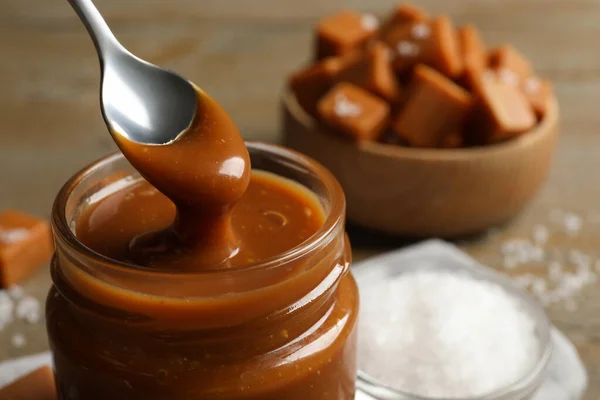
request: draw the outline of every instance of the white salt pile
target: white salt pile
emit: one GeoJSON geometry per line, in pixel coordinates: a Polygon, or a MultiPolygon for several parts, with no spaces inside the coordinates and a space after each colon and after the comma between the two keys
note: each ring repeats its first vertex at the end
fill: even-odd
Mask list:
{"type": "Polygon", "coordinates": [[[361,287],[361,310],[359,340],[360,369],[391,388],[417,395],[447,399],[481,396],[511,384],[521,378],[533,368],[541,350],[535,331],[535,323],[520,301],[497,284],[476,279],[467,275],[442,271],[422,270],[400,275],[391,279],[382,280],[381,284],[361,287]]]}

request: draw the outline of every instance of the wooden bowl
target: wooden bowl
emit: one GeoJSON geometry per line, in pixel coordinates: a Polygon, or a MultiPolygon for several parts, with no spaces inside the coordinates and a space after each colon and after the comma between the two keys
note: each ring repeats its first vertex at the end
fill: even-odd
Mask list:
{"type": "Polygon", "coordinates": [[[332,171],[342,185],[346,195],[348,220],[362,227],[394,235],[414,237],[454,237],[476,233],[507,221],[521,210],[533,197],[545,180],[556,145],[558,133],[558,103],[552,98],[546,116],[532,131],[507,142],[483,147],[456,149],[418,149],[371,142],[356,143],[340,137],[308,115],[297,103],[294,95],[287,89],[282,98],[283,126],[283,144],[310,156],[332,171]]]}

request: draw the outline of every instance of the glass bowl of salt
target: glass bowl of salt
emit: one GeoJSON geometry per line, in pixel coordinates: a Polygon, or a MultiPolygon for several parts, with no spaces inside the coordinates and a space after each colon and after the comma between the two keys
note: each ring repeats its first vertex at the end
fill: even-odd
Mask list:
{"type": "Polygon", "coordinates": [[[545,371],[552,352],[551,325],[538,301],[518,288],[507,278],[489,268],[480,265],[441,242],[434,241],[405,250],[395,251],[360,263],[353,271],[359,286],[361,298],[359,325],[359,360],[358,389],[376,399],[383,400],[525,400],[532,397],[545,376],[545,371]]]}

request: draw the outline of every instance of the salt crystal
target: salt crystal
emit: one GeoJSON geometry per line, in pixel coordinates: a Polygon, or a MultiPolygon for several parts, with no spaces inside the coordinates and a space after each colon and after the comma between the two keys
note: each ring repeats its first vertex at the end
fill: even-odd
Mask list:
{"type": "Polygon", "coordinates": [[[534,240],[537,244],[545,244],[548,240],[549,236],[549,232],[547,228],[545,226],[541,225],[536,225],[534,228],[533,232],[533,236],[534,240]]]}
{"type": "Polygon", "coordinates": [[[430,26],[424,23],[417,23],[412,26],[411,30],[411,34],[413,38],[418,39],[425,39],[429,37],[431,33],[431,29],[430,26]]]}
{"type": "Polygon", "coordinates": [[[573,235],[577,233],[581,230],[583,222],[581,217],[575,214],[571,213],[566,213],[563,220],[564,226],[566,230],[569,234],[573,235]]]}
{"type": "Polygon", "coordinates": [[[16,333],[18,334],[14,334],[11,338],[11,343],[13,347],[17,348],[21,348],[25,346],[26,344],[26,339],[24,335],[22,334],[16,333]]]}
{"type": "Polygon", "coordinates": [[[561,279],[562,275],[562,265],[558,262],[554,261],[549,264],[549,275],[550,279],[554,281],[558,281],[561,279]]]}
{"type": "Polygon", "coordinates": [[[406,56],[408,57],[413,56],[417,56],[419,53],[419,47],[415,44],[411,42],[404,40],[402,40],[397,43],[396,47],[398,52],[401,56],[406,56]]]}
{"type": "Polygon", "coordinates": [[[498,78],[502,83],[513,86],[517,86],[519,83],[519,78],[517,74],[508,68],[501,68],[498,72],[498,78]]]}
{"type": "Polygon", "coordinates": [[[533,94],[537,93],[540,89],[541,87],[541,83],[539,79],[535,77],[531,77],[531,78],[526,79],[524,83],[523,90],[528,94],[533,94]]]}
{"type": "Polygon", "coordinates": [[[14,300],[18,300],[22,298],[24,294],[24,292],[23,288],[19,285],[11,285],[7,290],[9,296],[14,300]]]}
{"type": "Polygon", "coordinates": [[[531,290],[536,296],[540,296],[544,294],[547,290],[546,281],[542,278],[536,278],[532,283],[531,288],[531,290]]]}
{"type": "Polygon", "coordinates": [[[532,243],[528,240],[524,239],[512,239],[505,242],[502,247],[502,253],[504,257],[504,268],[511,269],[521,264],[527,264],[533,262],[540,262],[544,260],[545,256],[545,250],[541,247],[532,243]]]}
{"type": "Polygon", "coordinates": [[[380,23],[378,19],[375,15],[371,14],[364,14],[361,19],[361,24],[363,28],[370,31],[375,30],[379,28],[380,23]]]}
{"type": "Polygon", "coordinates": [[[15,314],[18,319],[27,321],[29,323],[34,324],[39,322],[41,318],[41,314],[40,305],[39,301],[35,298],[30,296],[26,296],[20,300],[17,304],[15,314]]]}
{"type": "Polygon", "coordinates": [[[9,244],[14,244],[22,241],[29,237],[29,230],[24,228],[6,229],[0,228],[0,243],[9,244]]]}
{"type": "Polygon", "coordinates": [[[358,104],[351,102],[346,96],[342,94],[338,94],[335,99],[334,109],[334,113],[338,116],[343,118],[348,117],[355,117],[359,115],[362,111],[362,107],[358,104]]]}
{"type": "Polygon", "coordinates": [[[587,265],[591,264],[591,257],[578,250],[569,250],[567,259],[568,258],[569,262],[578,266],[581,265],[587,265]]]}
{"type": "Polygon", "coordinates": [[[464,398],[479,397],[515,382],[534,367],[540,351],[540,345],[535,333],[535,323],[520,301],[497,284],[473,278],[467,275],[441,271],[421,270],[389,278],[380,284],[361,287],[363,301],[361,307],[359,357],[362,371],[394,388],[422,396],[441,398],[464,398]],[[395,306],[381,308],[382,299],[395,306]]]}

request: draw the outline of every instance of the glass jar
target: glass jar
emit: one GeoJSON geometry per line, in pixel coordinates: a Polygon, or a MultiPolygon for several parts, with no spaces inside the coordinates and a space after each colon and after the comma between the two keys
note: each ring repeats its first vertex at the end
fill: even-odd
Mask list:
{"type": "Polygon", "coordinates": [[[47,299],[47,326],[60,399],[107,400],[207,400],[211,399],[284,400],[354,400],[356,368],[356,324],[358,309],[357,286],[349,270],[351,259],[350,245],[345,234],[345,200],[339,184],[325,168],[303,155],[274,145],[247,143],[254,169],[267,171],[292,180],[311,190],[319,199],[326,213],[326,222],[308,241],[273,258],[239,268],[195,273],[168,273],[148,270],[104,257],[83,245],[74,233],[79,214],[88,205],[135,182],[139,175],[120,154],[107,157],[78,172],[60,191],[55,202],[52,217],[56,248],[52,269],[53,284],[47,299]]]}

